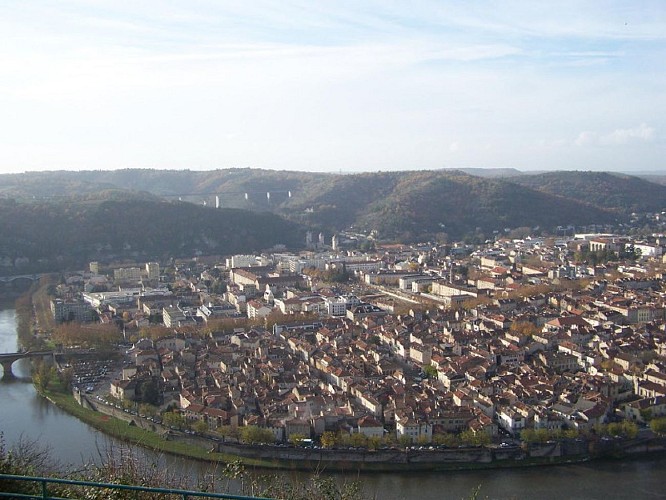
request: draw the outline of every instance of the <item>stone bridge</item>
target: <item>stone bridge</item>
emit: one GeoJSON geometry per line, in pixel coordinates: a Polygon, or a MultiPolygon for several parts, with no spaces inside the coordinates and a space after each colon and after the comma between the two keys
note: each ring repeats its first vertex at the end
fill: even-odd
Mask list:
{"type": "Polygon", "coordinates": [[[54,352],[52,351],[25,351],[27,352],[6,353],[0,354],[0,364],[3,368],[3,378],[9,378],[13,377],[12,366],[15,361],[25,358],[53,356],[54,352]]]}
{"type": "Polygon", "coordinates": [[[25,275],[4,276],[0,276],[0,283],[9,283],[13,282],[17,280],[27,280],[36,281],[40,279],[42,275],[40,274],[23,274],[25,275]]]}

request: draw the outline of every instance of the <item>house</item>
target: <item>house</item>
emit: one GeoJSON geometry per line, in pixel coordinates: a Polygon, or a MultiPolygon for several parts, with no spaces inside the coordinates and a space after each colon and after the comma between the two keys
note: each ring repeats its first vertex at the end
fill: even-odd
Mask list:
{"type": "Polygon", "coordinates": [[[305,438],[311,438],[311,427],[308,421],[296,418],[291,418],[284,421],[284,425],[286,437],[288,439],[292,436],[296,435],[305,436],[305,438]]]}
{"type": "Polygon", "coordinates": [[[263,303],[259,301],[255,300],[251,300],[247,302],[247,314],[248,318],[252,319],[263,318],[267,316],[271,313],[272,309],[263,303]]]}
{"type": "Polygon", "coordinates": [[[666,396],[658,396],[651,398],[642,398],[622,405],[623,412],[626,419],[640,423],[645,423],[647,418],[657,418],[666,416],[666,396]]]}
{"type": "Polygon", "coordinates": [[[506,407],[499,407],[496,413],[499,426],[513,436],[519,435],[522,430],[527,427],[527,415],[513,407],[504,406],[506,407]]]}
{"type": "Polygon", "coordinates": [[[377,419],[370,415],[359,418],[357,425],[357,432],[369,438],[377,437],[381,439],[384,435],[384,428],[382,424],[377,419]]]}
{"type": "Polygon", "coordinates": [[[134,399],[136,395],[136,389],[137,383],[135,379],[128,380],[124,379],[125,380],[113,380],[110,385],[110,394],[115,398],[122,401],[130,401],[134,399]]]}
{"type": "Polygon", "coordinates": [[[412,442],[422,440],[428,443],[432,442],[432,425],[424,421],[404,416],[404,417],[396,419],[396,435],[398,439],[402,438],[403,436],[407,438],[412,442]]]}

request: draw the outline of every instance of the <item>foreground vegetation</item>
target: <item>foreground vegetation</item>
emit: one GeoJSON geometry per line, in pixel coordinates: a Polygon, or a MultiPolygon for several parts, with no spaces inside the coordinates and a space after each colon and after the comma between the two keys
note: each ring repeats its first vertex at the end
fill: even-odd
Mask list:
{"type": "MultiPolygon", "coordinates": [[[[23,441],[11,449],[7,448],[0,433],[0,474],[64,478],[76,480],[148,487],[180,489],[204,492],[232,492],[240,495],[289,500],[304,500],[314,498],[325,500],[353,500],[365,498],[358,482],[347,482],[340,484],[330,477],[314,474],[308,481],[288,481],[277,475],[253,475],[238,461],[227,463],[206,476],[193,478],[182,475],[179,470],[171,469],[141,460],[127,448],[110,450],[102,456],[100,464],[91,463],[78,470],[67,470],[54,460],[48,450],[40,447],[34,442],[23,441]]],[[[91,486],[51,485],[48,494],[66,498],[82,498],[93,500],[118,499],[147,500],[172,498],[159,493],[99,489],[91,486]]],[[[0,479],[0,492],[38,495],[42,492],[38,484],[0,479]]]]}

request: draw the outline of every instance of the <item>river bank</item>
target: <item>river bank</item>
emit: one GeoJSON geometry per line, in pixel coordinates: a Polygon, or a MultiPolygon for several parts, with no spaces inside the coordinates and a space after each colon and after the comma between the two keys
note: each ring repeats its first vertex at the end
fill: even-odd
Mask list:
{"type": "Polygon", "coordinates": [[[62,409],[95,428],[120,440],[156,451],[213,463],[239,462],[252,468],[309,471],[327,470],[331,472],[433,472],[517,468],[578,463],[605,458],[620,458],[624,459],[666,452],[666,439],[658,437],[588,441],[580,439],[502,448],[496,446],[431,449],[426,447],[405,449],[349,450],[245,444],[225,442],[209,437],[171,430],[151,421],[80,395],[79,401],[72,395],[51,391],[41,391],[42,396],[62,409]]]}

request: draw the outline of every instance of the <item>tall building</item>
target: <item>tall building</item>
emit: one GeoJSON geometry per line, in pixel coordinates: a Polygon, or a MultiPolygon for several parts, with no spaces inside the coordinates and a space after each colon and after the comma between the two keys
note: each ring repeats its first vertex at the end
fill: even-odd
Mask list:
{"type": "Polygon", "coordinates": [[[96,275],[99,274],[99,262],[95,261],[91,262],[90,261],[89,266],[90,272],[96,275]]]}
{"type": "Polygon", "coordinates": [[[137,267],[131,267],[129,268],[120,268],[114,270],[114,280],[119,281],[139,281],[141,278],[141,269],[137,267]]]}
{"type": "Polygon", "coordinates": [[[154,262],[148,262],[145,266],[148,277],[149,280],[153,280],[158,281],[160,276],[160,267],[158,263],[154,262]]]}
{"type": "Polygon", "coordinates": [[[334,250],[338,250],[339,248],[339,238],[337,235],[333,235],[332,240],[332,249],[334,250]]]}
{"type": "Polygon", "coordinates": [[[68,321],[87,322],[93,322],[96,316],[92,307],[88,304],[82,301],[74,302],[68,302],[58,299],[54,299],[50,301],[51,310],[56,323],[60,323],[68,321]]]}

